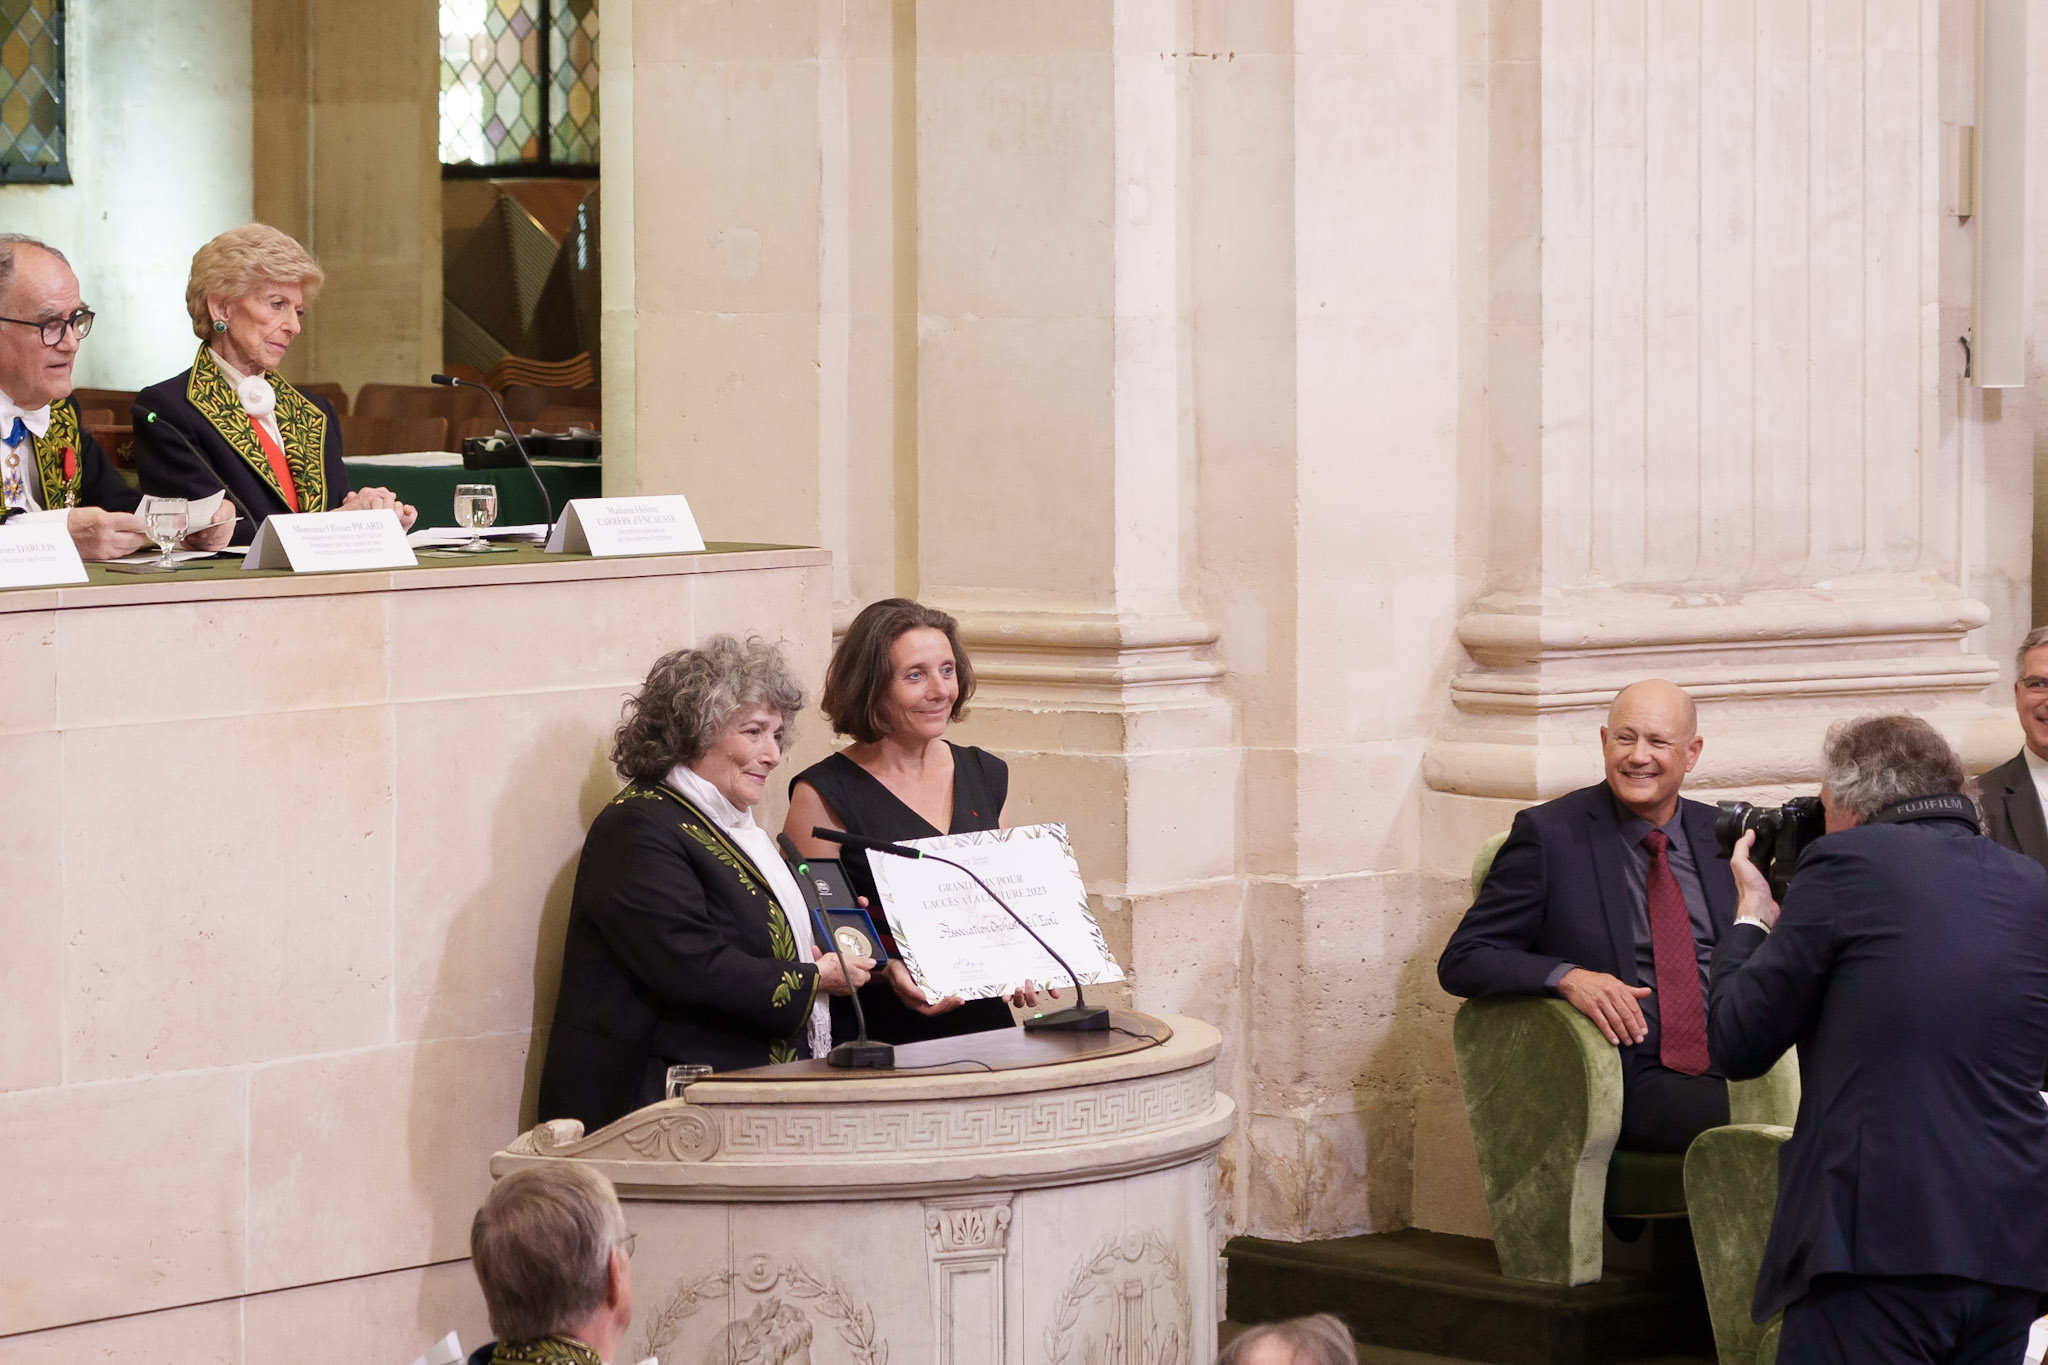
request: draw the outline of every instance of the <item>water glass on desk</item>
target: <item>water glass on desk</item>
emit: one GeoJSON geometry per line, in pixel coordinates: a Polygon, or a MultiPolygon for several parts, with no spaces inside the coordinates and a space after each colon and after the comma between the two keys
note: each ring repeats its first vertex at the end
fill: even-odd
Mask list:
{"type": "Polygon", "coordinates": [[[146,530],[159,549],[159,558],[148,565],[150,569],[169,570],[175,567],[169,555],[183,540],[188,525],[189,505],[187,500],[175,498],[158,498],[151,503],[145,521],[146,530]]]}
{"type": "Polygon", "coordinates": [[[457,484],[454,492],[453,511],[458,525],[472,530],[472,540],[454,549],[467,552],[488,552],[494,548],[480,536],[480,530],[494,524],[497,513],[497,491],[494,484],[457,484]]]}

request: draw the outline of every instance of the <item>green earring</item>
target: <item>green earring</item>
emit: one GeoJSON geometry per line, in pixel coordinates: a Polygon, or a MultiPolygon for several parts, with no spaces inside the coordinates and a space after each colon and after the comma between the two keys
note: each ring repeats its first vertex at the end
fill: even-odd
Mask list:
{"type": "Polygon", "coordinates": [[[228,332],[228,323],[222,319],[215,319],[212,324],[213,331],[218,334],[228,332]]]}

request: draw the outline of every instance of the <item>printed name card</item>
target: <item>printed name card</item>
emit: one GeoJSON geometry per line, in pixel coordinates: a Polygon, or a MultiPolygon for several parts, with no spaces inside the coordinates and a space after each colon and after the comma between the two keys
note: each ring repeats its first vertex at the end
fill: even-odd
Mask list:
{"type": "Polygon", "coordinates": [[[68,530],[68,514],[63,510],[17,515],[0,526],[0,588],[77,584],[90,581],[68,530]]]}
{"type": "Polygon", "coordinates": [[[545,548],[552,553],[585,553],[595,557],[694,552],[706,549],[685,495],[669,495],[571,500],[556,526],[545,548]]]}
{"type": "Polygon", "coordinates": [[[417,566],[417,561],[394,511],[388,508],[272,515],[262,523],[244,561],[244,569],[288,569],[294,572],[328,572],[417,566]]]}

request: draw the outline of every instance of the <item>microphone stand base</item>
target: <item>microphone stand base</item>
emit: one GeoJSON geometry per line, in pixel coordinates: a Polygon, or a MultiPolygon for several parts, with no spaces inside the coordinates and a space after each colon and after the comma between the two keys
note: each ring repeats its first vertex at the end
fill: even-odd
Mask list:
{"type": "Polygon", "coordinates": [[[894,1046],[865,1038],[840,1044],[831,1049],[825,1059],[829,1066],[844,1069],[894,1069],[894,1046]]]}
{"type": "Polygon", "coordinates": [[[1050,1030],[1055,1031],[1108,1031],[1110,1027],[1109,1009],[1098,1006],[1077,1005],[1051,1013],[1035,1016],[1025,1019],[1021,1027],[1028,1031],[1050,1030]]]}

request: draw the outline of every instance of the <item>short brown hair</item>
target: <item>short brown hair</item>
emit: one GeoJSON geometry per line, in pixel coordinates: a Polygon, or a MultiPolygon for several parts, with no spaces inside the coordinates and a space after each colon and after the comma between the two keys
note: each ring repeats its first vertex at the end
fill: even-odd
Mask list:
{"type": "Polygon", "coordinates": [[[324,272],[307,250],[285,232],[261,223],[251,223],[221,233],[201,247],[192,258],[185,298],[195,335],[203,341],[213,336],[212,319],[207,298],[233,299],[247,296],[267,282],[300,285],[309,304],[324,279],[324,272]]]}
{"type": "Polygon", "coordinates": [[[908,599],[892,598],[871,603],[856,616],[830,663],[820,704],[835,732],[862,743],[878,741],[883,735],[881,705],[893,676],[889,652],[897,639],[913,629],[937,629],[947,637],[953,656],[959,690],[949,717],[955,722],[963,718],[976,686],[973,667],[959,640],[957,621],[951,615],[908,599]]]}
{"type": "Polygon", "coordinates": [[[610,1284],[611,1252],[627,1238],[623,1213],[609,1180],[580,1163],[564,1160],[513,1172],[494,1185],[474,1219],[470,1238],[473,1266],[486,1303],[490,1326],[500,1342],[522,1343],[569,1332],[589,1319],[604,1303],[610,1284]]]}

